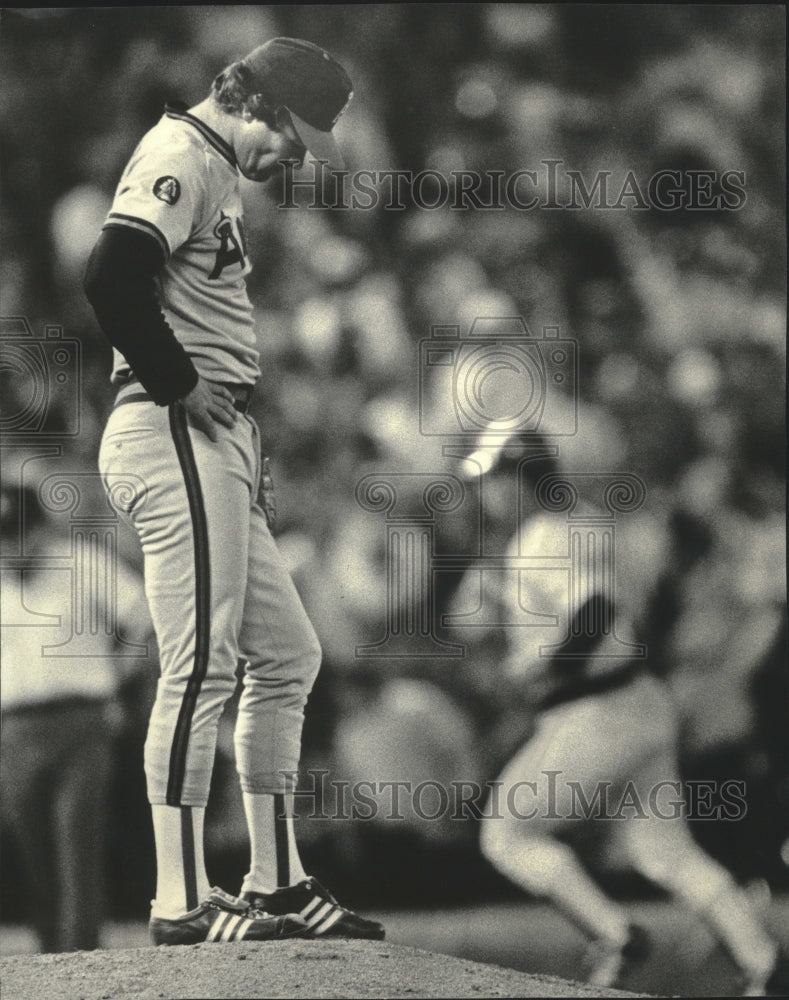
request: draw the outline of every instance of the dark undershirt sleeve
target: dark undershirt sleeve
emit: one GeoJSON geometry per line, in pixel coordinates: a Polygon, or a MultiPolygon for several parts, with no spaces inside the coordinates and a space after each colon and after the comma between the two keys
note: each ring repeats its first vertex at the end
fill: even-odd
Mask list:
{"type": "Polygon", "coordinates": [[[604,623],[614,621],[614,604],[609,598],[601,594],[595,594],[578,609],[573,617],[570,629],[570,637],[561,647],[561,658],[554,661],[552,666],[560,671],[570,672],[574,670],[580,670],[586,666],[586,660],[594,651],[605,635],[604,623]],[[574,658],[568,661],[568,657],[574,658]]]}
{"type": "Polygon", "coordinates": [[[190,358],[163,315],[156,291],[155,279],[165,264],[162,248],[153,237],[127,227],[118,226],[103,229],[88,262],[84,283],[85,293],[93,308],[102,331],[110,342],[127,360],[133,372],[155,403],[163,406],[182,398],[194,388],[199,376],[190,358]]]}

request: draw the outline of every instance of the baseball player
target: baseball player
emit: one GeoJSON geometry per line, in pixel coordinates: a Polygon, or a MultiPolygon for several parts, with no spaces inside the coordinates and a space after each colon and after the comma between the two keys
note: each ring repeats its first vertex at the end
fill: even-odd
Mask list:
{"type": "MultiPolygon", "coordinates": [[[[700,914],[743,972],[747,995],[778,995],[789,986],[789,966],[754,914],[750,901],[725,869],[701,850],[690,834],[678,763],[677,713],[664,682],[650,675],[634,641],[638,621],[649,599],[649,574],[655,555],[637,560],[628,545],[616,547],[616,586],[601,573],[602,550],[596,551],[590,533],[580,542],[575,563],[568,573],[569,540],[567,515],[541,509],[533,502],[535,482],[559,467],[552,457],[539,456],[510,463],[509,476],[520,476],[522,498],[532,497],[533,510],[523,521],[505,551],[510,570],[486,576],[487,592],[480,593],[479,573],[470,573],[456,597],[457,611],[498,608],[509,646],[504,672],[515,695],[537,715],[533,733],[500,773],[482,818],[481,849],[493,866],[525,891],[551,900],[588,936],[593,967],[588,981],[607,988],[619,980],[625,967],[648,955],[649,941],[644,929],[631,923],[627,910],[601,890],[582,861],[584,851],[622,861],[700,914]],[[515,565],[522,557],[537,558],[532,568],[515,565]]],[[[506,439],[487,445],[483,434],[481,448],[464,463],[465,472],[489,468],[504,473],[506,439]]],[[[599,511],[581,501],[572,514],[592,526],[599,511]]]]}
{"type": "Polygon", "coordinates": [[[160,649],[161,673],[145,746],[145,769],[156,844],[157,882],[150,923],[153,942],[165,944],[276,938],[302,934],[383,939],[384,927],[350,912],[302,868],[293,828],[293,790],[299,762],[304,706],[322,659],[318,640],[271,535],[271,484],[262,461],[257,426],[248,413],[259,371],[252,310],[244,279],[250,269],[239,188],[240,175],[262,183],[275,175],[282,160],[302,161],[307,152],[334,167],[343,164],[331,130],[352,97],[351,83],[343,67],[320,47],[300,39],[274,38],[225,69],[214,81],[209,96],[193,108],[169,104],[162,119],[141,139],[121,178],[108,216],[88,265],[84,289],[114,350],[112,381],[120,388],[101,443],[98,463],[108,491],[136,528],[144,552],[146,592],[160,649]],[[234,742],[251,844],[251,863],[238,898],[210,886],[204,863],[203,828],[220,713],[235,688],[238,659],[246,663],[234,742]],[[125,492],[118,486],[131,472],[140,485],[125,492]]]}

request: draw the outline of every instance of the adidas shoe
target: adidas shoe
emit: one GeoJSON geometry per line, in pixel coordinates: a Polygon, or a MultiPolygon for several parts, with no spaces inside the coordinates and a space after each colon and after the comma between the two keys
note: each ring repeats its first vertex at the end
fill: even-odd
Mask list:
{"type": "Polygon", "coordinates": [[[593,945],[594,962],[592,970],[587,978],[589,984],[605,988],[612,987],[620,982],[624,976],[637,965],[645,960],[652,950],[652,945],[647,931],[639,925],[633,924],[630,928],[628,940],[622,945],[613,945],[600,941],[593,945]]]}
{"type": "Polygon", "coordinates": [[[155,945],[187,945],[204,942],[225,942],[243,940],[270,940],[303,936],[306,930],[306,922],[300,917],[284,911],[278,916],[251,910],[248,903],[217,888],[213,888],[207,899],[196,908],[179,918],[171,919],[152,917],[149,925],[151,938],[155,945]]]}
{"type": "Polygon", "coordinates": [[[279,889],[267,894],[246,891],[242,897],[255,909],[261,909],[272,914],[296,913],[307,923],[306,936],[318,936],[383,940],[385,936],[385,929],[382,924],[365,918],[340,905],[331,893],[314,877],[309,877],[293,886],[279,889]]]}

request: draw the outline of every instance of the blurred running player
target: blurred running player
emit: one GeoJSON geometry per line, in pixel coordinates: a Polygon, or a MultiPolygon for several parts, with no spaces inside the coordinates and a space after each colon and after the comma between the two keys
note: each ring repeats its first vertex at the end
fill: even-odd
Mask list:
{"type": "MultiPolygon", "coordinates": [[[[745,975],[747,995],[778,995],[789,986],[789,966],[753,912],[751,901],[726,870],[696,844],[689,829],[678,761],[678,716],[666,683],[651,675],[635,636],[659,572],[660,554],[648,527],[642,533],[642,551],[617,545],[615,586],[605,578],[590,530],[570,572],[567,513],[548,511],[535,502],[535,485],[542,477],[558,474],[555,449],[507,460],[517,439],[482,434],[478,450],[463,464],[467,476],[488,470],[486,500],[495,505],[497,472],[518,477],[520,498],[531,497],[531,509],[508,544],[505,566],[525,557],[542,561],[538,566],[492,572],[469,571],[455,598],[455,614],[466,615],[476,607],[485,609],[491,629],[503,624],[509,647],[503,671],[514,695],[537,717],[534,732],[497,776],[498,787],[483,813],[480,848],[492,866],[527,892],[551,900],[588,937],[593,965],[588,981],[604,988],[617,983],[628,966],[649,953],[646,931],[632,924],[627,909],[607,896],[581,859],[600,850],[626,864],[701,915],[745,975]]],[[[572,518],[591,526],[601,512],[580,499],[572,518]]]]}

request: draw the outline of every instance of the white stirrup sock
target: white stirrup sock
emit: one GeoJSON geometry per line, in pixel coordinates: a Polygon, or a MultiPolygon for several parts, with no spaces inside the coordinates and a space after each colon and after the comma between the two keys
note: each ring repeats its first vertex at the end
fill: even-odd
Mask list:
{"type": "Polygon", "coordinates": [[[205,809],[197,807],[152,805],[152,812],[156,851],[157,873],[156,899],[152,903],[152,915],[164,919],[174,919],[196,908],[208,895],[210,887],[205,867],[203,843],[203,834],[205,809]]]}
{"type": "Polygon", "coordinates": [[[242,891],[270,892],[277,888],[292,885],[306,877],[297,848],[293,823],[294,801],[293,793],[257,794],[243,792],[243,799],[250,837],[250,869],[243,882],[242,891]]]}

